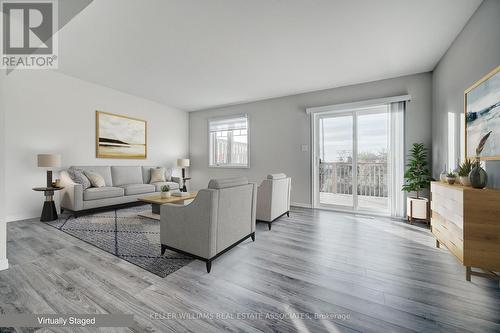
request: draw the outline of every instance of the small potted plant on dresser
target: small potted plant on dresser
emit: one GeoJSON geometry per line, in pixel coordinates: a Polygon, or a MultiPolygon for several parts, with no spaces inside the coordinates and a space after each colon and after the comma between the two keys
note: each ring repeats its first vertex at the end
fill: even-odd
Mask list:
{"type": "Polygon", "coordinates": [[[165,185],[161,187],[161,197],[162,199],[166,199],[170,197],[171,197],[170,186],[166,185],[165,185]]]}
{"type": "Polygon", "coordinates": [[[471,184],[469,179],[469,175],[472,169],[472,162],[471,160],[466,158],[463,163],[459,166],[458,174],[460,182],[463,186],[471,186],[471,184]]]}
{"type": "Polygon", "coordinates": [[[451,185],[455,184],[456,180],[456,174],[452,172],[450,172],[446,175],[447,183],[451,185]]]}
{"type": "Polygon", "coordinates": [[[405,184],[401,189],[409,193],[415,193],[416,195],[407,197],[407,217],[409,222],[412,223],[414,219],[421,219],[429,221],[429,200],[421,195],[422,190],[430,186],[430,173],[427,160],[427,150],[423,143],[414,143],[412,147],[404,176],[405,180],[405,184]]]}

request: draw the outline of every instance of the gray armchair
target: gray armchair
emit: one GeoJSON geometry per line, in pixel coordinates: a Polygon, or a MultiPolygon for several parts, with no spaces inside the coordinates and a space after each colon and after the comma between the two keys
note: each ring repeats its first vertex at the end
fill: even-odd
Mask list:
{"type": "Polygon", "coordinates": [[[207,273],[210,273],[212,261],[222,254],[250,237],[255,241],[256,201],[257,190],[255,184],[249,182],[244,178],[233,178],[229,179],[210,180],[208,189],[200,190],[193,202],[185,206],[172,204],[161,205],[160,235],[162,256],[167,249],[181,253],[187,254],[206,262],[207,273]]]}
{"type": "Polygon", "coordinates": [[[291,178],[282,173],[277,174],[270,174],[261,184],[258,188],[257,211],[257,221],[267,223],[270,231],[271,229],[271,224],[277,219],[285,214],[289,216],[290,204],[291,178]]]}

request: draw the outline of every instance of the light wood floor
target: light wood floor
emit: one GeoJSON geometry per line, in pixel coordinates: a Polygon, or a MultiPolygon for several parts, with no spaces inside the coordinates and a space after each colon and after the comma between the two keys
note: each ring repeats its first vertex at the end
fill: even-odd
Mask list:
{"type": "MultiPolygon", "coordinates": [[[[202,332],[236,331],[241,332],[409,332],[500,332],[500,290],[496,282],[474,277],[472,282],[465,282],[465,270],[447,250],[435,248],[435,241],[427,230],[382,218],[370,218],[332,212],[293,208],[290,218],[284,217],[273,224],[272,232],[267,230],[267,225],[258,224],[256,242],[246,241],[214,262],[211,274],[206,274],[204,262],[195,261],[163,279],[42,223],[34,221],[8,223],[8,254],[10,269],[0,272],[0,313],[133,313],[141,332],[181,332],[185,331],[202,332]],[[245,315],[285,313],[336,314],[345,318],[321,320],[294,317],[288,318],[225,320],[200,319],[196,320],[152,320],[150,315],[185,312],[209,314],[241,314],[245,315]]],[[[84,331],[129,332],[129,329],[88,330],[84,331]]]]}

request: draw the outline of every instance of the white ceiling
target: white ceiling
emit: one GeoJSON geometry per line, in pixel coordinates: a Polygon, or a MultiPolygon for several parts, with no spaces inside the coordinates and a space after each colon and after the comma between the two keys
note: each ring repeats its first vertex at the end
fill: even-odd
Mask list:
{"type": "Polygon", "coordinates": [[[482,0],[212,0],[95,0],[62,29],[59,36],[59,70],[63,73],[188,111],[223,105],[257,100],[423,72],[432,70],[482,0]]]}

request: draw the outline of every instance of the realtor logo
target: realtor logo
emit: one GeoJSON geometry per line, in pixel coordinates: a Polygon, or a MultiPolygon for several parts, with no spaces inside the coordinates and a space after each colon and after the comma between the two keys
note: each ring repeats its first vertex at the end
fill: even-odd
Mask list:
{"type": "Polygon", "coordinates": [[[56,0],[25,1],[19,0],[5,0],[1,2],[3,15],[2,30],[2,54],[1,68],[16,69],[40,69],[57,68],[57,57],[56,53],[57,49],[57,5],[56,0]]]}

